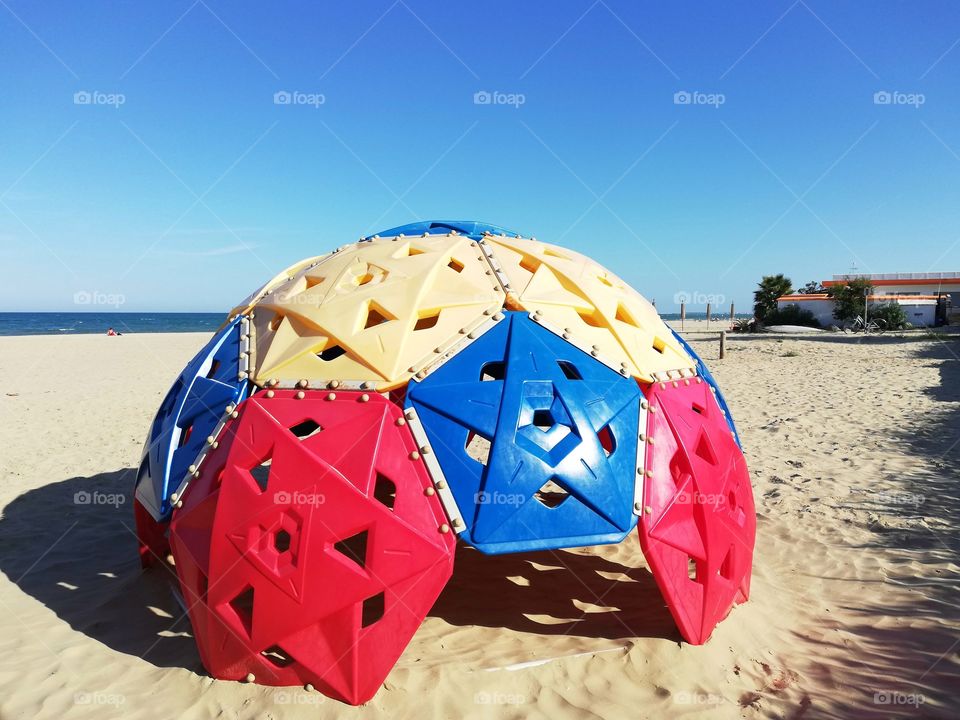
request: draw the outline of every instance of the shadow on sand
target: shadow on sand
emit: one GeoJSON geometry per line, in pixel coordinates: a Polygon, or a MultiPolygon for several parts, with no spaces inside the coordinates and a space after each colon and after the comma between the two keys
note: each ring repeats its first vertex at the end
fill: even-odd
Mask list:
{"type": "MultiPolygon", "coordinates": [[[[77,477],[28,491],[7,505],[0,520],[0,569],[24,592],[37,599],[71,627],[117,651],[142,658],[159,667],[180,667],[204,674],[188,620],[173,591],[172,573],[162,564],[145,571],[140,568],[132,507],[133,468],[86,477],[77,477]]],[[[649,572],[644,568],[635,532],[623,541],[633,545],[630,556],[641,567],[628,567],[598,556],[562,552],[543,552],[489,557],[463,545],[458,547],[454,575],[430,614],[454,625],[480,625],[548,635],[565,634],[594,638],[660,637],[680,639],[649,572]],[[584,613],[576,602],[606,606],[610,610],[584,613]],[[540,622],[530,617],[559,619],[540,622]]]]}

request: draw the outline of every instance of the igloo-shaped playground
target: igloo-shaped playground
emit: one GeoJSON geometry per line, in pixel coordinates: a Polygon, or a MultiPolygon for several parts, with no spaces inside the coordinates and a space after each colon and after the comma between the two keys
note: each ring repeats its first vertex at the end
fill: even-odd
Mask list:
{"type": "Polygon", "coordinates": [[[458,539],[489,555],[617,543],[636,530],[639,545],[684,640],[703,644],[732,607],[748,598],[756,524],[751,484],[732,417],[712,376],[694,351],[661,320],[653,306],[610,271],[576,252],[477,222],[423,222],[389,230],[289,267],[232,310],[224,324],[173,383],[150,428],[136,484],[135,508],[142,561],[146,566],[171,555],[203,663],[213,677],[278,685],[312,685],[325,694],[357,705],[374,696],[454,571],[454,550],[458,539]]]}

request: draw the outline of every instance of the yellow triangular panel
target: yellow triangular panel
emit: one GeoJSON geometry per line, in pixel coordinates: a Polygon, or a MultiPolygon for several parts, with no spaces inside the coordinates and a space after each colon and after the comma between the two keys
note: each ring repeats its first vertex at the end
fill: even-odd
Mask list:
{"type": "Polygon", "coordinates": [[[666,378],[668,372],[682,371],[693,375],[695,365],[649,302],[612,273],[583,255],[539,241],[501,236],[489,236],[485,240],[499,263],[509,285],[510,305],[530,312],[538,311],[542,321],[565,334],[572,343],[594,350],[602,357],[624,368],[632,375],[646,382],[666,378]]]}
{"type": "Polygon", "coordinates": [[[231,320],[240,314],[249,311],[256,303],[260,299],[272,290],[282,283],[286,282],[292,277],[301,273],[306,268],[323,260],[325,256],[315,256],[298,262],[283,271],[275,276],[267,283],[251,294],[232,309],[229,315],[229,320],[231,320]]]}
{"type": "Polygon", "coordinates": [[[286,384],[308,379],[313,387],[334,382],[369,382],[372,389],[385,390],[407,383],[416,369],[456,341],[485,318],[501,309],[505,296],[479,246],[465,236],[433,235],[425,237],[382,238],[347,246],[315,265],[309,263],[266,291],[253,307],[254,334],[257,348],[254,380],[261,386],[274,379],[286,384]]]}

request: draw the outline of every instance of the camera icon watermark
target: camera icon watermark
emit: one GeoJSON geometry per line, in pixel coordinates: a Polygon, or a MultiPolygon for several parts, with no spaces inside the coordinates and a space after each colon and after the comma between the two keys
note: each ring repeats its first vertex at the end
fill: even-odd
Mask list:
{"type": "Polygon", "coordinates": [[[473,94],[473,104],[478,105],[497,105],[510,106],[517,109],[526,103],[526,96],[522,93],[508,93],[494,90],[494,91],[479,90],[473,94]]]}
{"type": "Polygon", "coordinates": [[[121,493],[105,493],[98,491],[89,492],[84,490],[75,493],[73,499],[74,505],[91,506],[110,506],[117,508],[126,503],[126,496],[121,493]]]}
{"type": "Polygon", "coordinates": [[[73,295],[73,303],[76,305],[84,305],[105,306],[117,308],[125,304],[126,300],[125,295],[118,293],[107,293],[96,290],[89,291],[85,290],[78,290],[73,295]]]}
{"type": "Polygon", "coordinates": [[[99,91],[93,91],[81,90],[73,93],[73,104],[78,105],[111,106],[117,108],[126,103],[126,96],[121,93],[107,93],[99,91]]]}
{"type": "Polygon", "coordinates": [[[725,295],[716,293],[706,293],[699,291],[690,291],[682,290],[675,293],[673,297],[674,304],[679,305],[683,304],[692,305],[704,305],[708,304],[715,305],[720,305],[725,303],[726,299],[725,295]]]}
{"type": "Polygon", "coordinates": [[[326,96],[322,93],[309,93],[298,91],[290,91],[282,90],[273,93],[273,105],[282,105],[307,106],[317,109],[326,103],[326,96]]]}
{"type": "Polygon", "coordinates": [[[873,103],[877,105],[911,106],[916,109],[925,104],[926,100],[924,93],[907,93],[899,91],[890,91],[882,90],[873,93],[873,103]]]}
{"type": "Polygon", "coordinates": [[[724,94],[720,93],[707,93],[699,91],[691,91],[681,90],[673,93],[673,104],[678,105],[697,105],[710,106],[716,109],[725,104],[726,98],[724,94]]]}
{"type": "Polygon", "coordinates": [[[325,495],[321,493],[307,493],[300,491],[287,492],[285,491],[280,491],[274,494],[274,503],[278,505],[318,506],[325,504],[326,500],[325,495]]]}

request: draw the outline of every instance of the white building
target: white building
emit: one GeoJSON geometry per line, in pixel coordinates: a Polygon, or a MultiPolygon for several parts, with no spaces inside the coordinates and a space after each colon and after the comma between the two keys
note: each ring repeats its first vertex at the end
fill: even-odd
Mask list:
{"type": "MultiPolygon", "coordinates": [[[[861,278],[869,279],[877,296],[897,296],[899,304],[904,305],[903,296],[910,296],[917,299],[916,307],[903,307],[909,319],[915,326],[914,317],[925,320],[930,311],[927,307],[929,303],[920,301],[933,299],[935,304],[937,298],[946,296],[947,300],[947,317],[955,321],[960,318],[960,272],[928,272],[922,273],[850,274],[834,275],[833,279],[822,283],[825,288],[843,284],[850,280],[861,278]],[[918,310],[919,306],[925,309],[918,310]]],[[[930,320],[927,325],[935,325],[935,320],[930,320]]]]}
{"type": "Polygon", "coordinates": [[[834,303],[827,294],[792,294],[779,297],[777,301],[778,311],[790,305],[796,305],[813,313],[814,316],[821,326],[826,327],[837,323],[833,316],[834,303]]]}
{"type": "MultiPolygon", "coordinates": [[[[870,311],[879,304],[894,302],[900,305],[906,316],[907,321],[916,327],[933,327],[936,323],[936,311],[938,299],[937,295],[905,294],[875,294],[868,297],[870,311]]],[[[809,310],[823,327],[839,324],[833,316],[834,301],[826,294],[793,294],[780,297],[777,301],[778,309],[793,305],[809,310]]]]}

